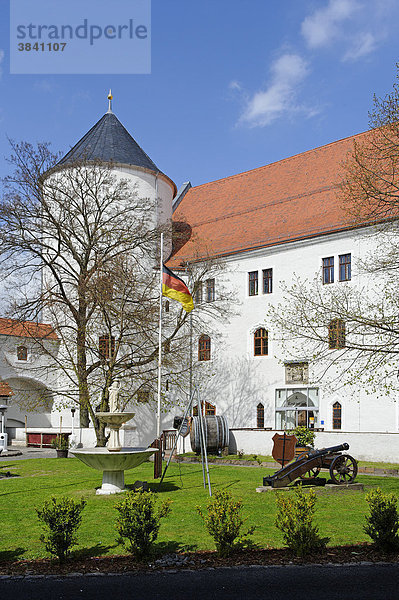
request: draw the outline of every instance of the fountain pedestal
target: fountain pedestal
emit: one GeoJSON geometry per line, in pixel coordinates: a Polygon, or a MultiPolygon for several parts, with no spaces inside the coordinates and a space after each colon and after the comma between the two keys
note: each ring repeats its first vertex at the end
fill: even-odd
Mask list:
{"type": "Polygon", "coordinates": [[[109,495],[123,492],[125,490],[124,477],[124,471],[108,471],[104,470],[103,473],[102,485],[101,488],[97,489],[96,492],[97,495],[109,495]]]}

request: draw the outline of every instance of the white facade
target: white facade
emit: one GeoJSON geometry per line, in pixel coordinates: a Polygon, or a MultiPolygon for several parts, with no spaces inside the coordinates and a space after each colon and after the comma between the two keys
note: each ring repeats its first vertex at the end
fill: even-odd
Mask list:
{"type": "MultiPolygon", "coordinates": [[[[335,279],[331,286],[365,286],[368,282],[357,270],[357,261],[372,249],[372,240],[364,229],[349,232],[326,235],[245,253],[226,259],[225,294],[237,295],[237,313],[228,324],[219,327],[218,334],[211,342],[211,361],[202,363],[204,370],[212,374],[201,387],[202,398],[216,407],[216,414],[225,416],[231,429],[230,449],[270,455],[274,430],[289,429],[298,425],[306,425],[319,431],[316,435],[316,447],[348,442],[354,449],[354,455],[362,459],[395,461],[399,460],[399,415],[397,394],[371,393],[360,385],[355,389],[339,385],[334,389],[317,380],[317,372],[309,356],[301,355],[301,361],[307,365],[304,381],[292,381],[286,367],[294,363],[287,352],[274,337],[273,324],[267,314],[269,305],[276,306],[284,301],[282,285],[291,286],[296,276],[311,281],[316,277],[322,278],[322,258],[334,257],[335,279]],[[264,356],[254,356],[254,331],[263,327],[268,333],[268,353],[264,356]],[[350,281],[340,282],[338,275],[338,256],[350,253],[352,271],[350,281]],[[273,277],[272,293],[262,293],[262,277],[264,269],[272,269],[273,277]],[[249,276],[250,272],[258,272],[258,293],[249,295],[249,276]],[[341,408],[339,428],[333,428],[333,407],[338,402],[341,408]],[[264,426],[259,429],[258,412],[259,404],[264,408],[264,426]]],[[[378,282],[374,281],[367,287],[373,286],[378,295],[378,282]]]]}

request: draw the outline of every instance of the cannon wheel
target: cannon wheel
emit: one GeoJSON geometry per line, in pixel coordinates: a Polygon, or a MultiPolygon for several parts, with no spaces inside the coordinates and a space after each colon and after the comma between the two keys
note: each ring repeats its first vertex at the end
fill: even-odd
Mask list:
{"type": "Polygon", "coordinates": [[[352,483],[356,477],[358,471],[357,462],[352,456],[348,455],[338,455],[332,462],[329,470],[331,479],[335,484],[339,484],[352,483]]]}
{"type": "Polygon", "coordinates": [[[300,478],[304,480],[308,480],[312,479],[317,478],[320,472],[320,467],[317,466],[310,469],[306,472],[301,475],[300,474],[300,478]]]}

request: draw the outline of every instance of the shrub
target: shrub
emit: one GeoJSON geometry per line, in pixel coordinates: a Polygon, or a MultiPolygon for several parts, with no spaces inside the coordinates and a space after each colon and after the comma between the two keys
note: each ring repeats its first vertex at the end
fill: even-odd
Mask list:
{"type": "Polygon", "coordinates": [[[251,527],[244,533],[240,533],[241,528],[245,521],[241,516],[242,504],[242,500],[234,500],[228,491],[219,491],[208,501],[207,508],[207,513],[205,516],[200,507],[196,506],[196,510],[205,522],[205,526],[215,542],[216,548],[219,556],[228,556],[234,548],[246,542],[245,537],[253,533],[255,527],[251,527]]]}
{"type": "Polygon", "coordinates": [[[291,433],[296,436],[297,440],[297,446],[309,446],[314,447],[315,434],[316,435],[314,431],[309,429],[305,426],[298,426],[288,433],[291,433]]]}
{"type": "Polygon", "coordinates": [[[303,492],[302,486],[296,486],[293,492],[293,496],[287,498],[285,494],[278,496],[276,501],[278,509],[275,523],[278,529],[282,530],[285,545],[296,554],[296,556],[302,557],[313,552],[324,549],[330,538],[321,538],[318,532],[318,527],[313,522],[316,500],[316,493],[312,490],[308,493],[303,492]]]}
{"type": "Polygon", "coordinates": [[[397,507],[397,497],[392,494],[384,494],[381,489],[370,490],[366,495],[366,500],[369,506],[370,512],[366,517],[366,524],[363,528],[366,534],[370,536],[376,546],[383,551],[392,551],[399,548],[399,537],[398,533],[399,527],[399,517],[397,507]]]}
{"type": "Polygon", "coordinates": [[[45,545],[46,550],[51,554],[58,557],[60,563],[64,561],[70,553],[70,549],[77,543],[76,532],[81,523],[81,514],[87,502],[83,498],[79,501],[72,498],[62,497],[59,499],[53,497],[49,500],[45,501],[41,509],[36,509],[39,520],[43,523],[45,534],[41,535],[40,539],[45,545]]]}
{"type": "Polygon", "coordinates": [[[119,514],[116,521],[116,528],[121,538],[123,544],[132,553],[139,557],[144,557],[150,554],[152,546],[158,535],[161,519],[169,514],[171,501],[167,500],[163,501],[156,511],[156,501],[152,492],[128,492],[123,500],[116,504],[115,507],[119,514]]]}
{"type": "Polygon", "coordinates": [[[52,449],[53,448],[59,450],[67,450],[69,447],[69,442],[67,437],[61,435],[57,435],[51,442],[52,449]]]}

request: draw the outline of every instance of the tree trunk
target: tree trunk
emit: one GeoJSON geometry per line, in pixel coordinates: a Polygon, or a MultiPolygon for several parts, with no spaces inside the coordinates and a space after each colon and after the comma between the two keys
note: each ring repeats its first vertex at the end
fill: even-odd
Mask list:
{"type": "Polygon", "coordinates": [[[105,427],[106,427],[105,423],[101,422],[100,422],[96,419],[98,423],[98,427],[96,429],[95,427],[97,441],[96,446],[97,447],[105,447],[107,442],[109,438],[109,435],[105,435],[105,427]]]}
{"type": "Polygon", "coordinates": [[[86,303],[83,297],[82,289],[82,285],[80,282],[78,289],[80,293],[79,306],[79,316],[77,326],[77,337],[76,341],[77,345],[76,353],[77,359],[77,371],[79,390],[80,418],[80,427],[89,428],[89,413],[90,401],[87,377],[86,337],[86,303]]]}

